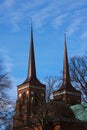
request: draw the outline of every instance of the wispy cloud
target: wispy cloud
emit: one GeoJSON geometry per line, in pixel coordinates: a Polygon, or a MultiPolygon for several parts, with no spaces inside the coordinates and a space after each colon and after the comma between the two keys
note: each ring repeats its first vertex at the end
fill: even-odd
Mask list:
{"type": "Polygon", "coordinates": [[[6,68],[7,72],[10,72],[12,70],[13,64],[10,57],[8,55],[4,55],[5,63],[6,68]]]}
{"type": "MultiPolygon", "coordinates": [[[[3,2],[0,2],[0,11],[3,11],[6,10],[4,11],[12,9],[13,5],[15,4],[15,0],[3,0],[3,2]]],[[[7,13],[7,12],[6,11],[6,13],[7,13]]]]}
{"type": "Polygon", "coordinates": [[[8,7],[10,7],[14,4],[15,0],[4,0],[3,5],[3,6],[8,7]]]}
{"type": "Polygon", "coordinates": [[[82,40],[87,39],[87,31],[85,31],[81,34],[81,38],[82,40]]]}
{"type": "Polygon", "coordinates": [[[67,2],[64,0],[60,1],[52,0],[32,0],[33,1],[25,0],[26,1],[20,0],[4,0],[0,5],[0,21],[1,25],[2,23],[8,26],[13,30],[11,31],[16,31],[14,32],[20,31],[21,27],[25,27],[24,25],[28,23],[28,25],[31,18],[32,17],[34,25],[34,28],[36,28],[43,32],[44,26],[49,27],[47,28],[51,28],[58,29],[61,25],[63,29],[63,31],[66,30],[68,34],[68,36],[70,36],[79,31],[82,30],[82,38],[86,38],[86,31],[87,25],[84,24],[87,18],[86,17],[87,8],[86,7],[87,2],[86,0],[82,1],[82,0],[77,1],[73,0],[67,0],[67,2]],[[84,28],[84,30],[81,29],[84,28]]]}
{"type": "Polygon", "coordinates": [[[69,19],[71,19],[67,21],[68,23],[67,29],[68,35],[72,35],[72,34],[77,32],[81,32],[81,30],[84,31],[86,30],[85,29],[87,26],[85,23],[86,19],[86,14],[85,13],[87,10],[87,9],[83,9],[81,10],[74,10],[76,11],[72,12],[72,15],[70,15],[69,19]],[[84,29],[84,30],[83,30],[83,29],[84,29]]]}
{"type": "Polygon", "coordinates": [[[37,28],[41,28],[47,23],[49,23],[50,26],[56,28],[58,28],[60,25],[65,26],[66,30],[68,31],[69,35],[71,35],[75,32],[78,31],[81,26],[83,26],[84,18],[86,15],[87,10],[86,8],[82,8],[87,4],[86,0],[82,1],[81,0],[79,1],[67,0],[67,2],[64,0],[60,1],[52,0],[34,0],[30,1],[26,0],[24,1],[18,0],[3,0],[5,1],[1,3],[0,10],[0,22],[7,24],[11,27],[13,31],[19,31],[21,27],[25,22],[25,21],[29,23],[29,19],[32,17],[33,18],[34,26],[37,28]],[[4,16],[3,14],[4,12],[4,16]]]}
{"type": "Polygon", "coordinates": [[[12,61],[10,57],[6,48],[1,48],[0,50],[0,54],[2,57],[2,59],[3,61],[7,72],[11,72],[13,65],[12,61]]]}
{"type": "Polygon", "coordinates": [[[71,21],[73,22],[68,26],[67,31],[68,35],[71,35],[75,32],[79,30],[82,20],[78,18],[75,19],[71,21]]]}
{"type": "Polygon", "coordinates": [[[54,24],[55,28],[56,28],[65,23],[66,21],[65,20],[68,15],[68,13],[64,13],[66,14],[62,14],[58,16],[54,19],[54,24]]]}

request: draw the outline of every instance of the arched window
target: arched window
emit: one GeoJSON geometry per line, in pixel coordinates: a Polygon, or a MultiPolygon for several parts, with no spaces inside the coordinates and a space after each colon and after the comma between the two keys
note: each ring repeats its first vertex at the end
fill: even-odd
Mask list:
{"type": "Polygon", "coordinates": [[[41,103],[41,98],[38,94],[34,94],[34,103],[37,105],[39,105],[40,101],[41,103]]]}
{"type": "Polygon", "coordinates": [[[23,103],[25,102],[26,98],[26,94],[25,91],[22,95],[22,99],[23,103]]]}

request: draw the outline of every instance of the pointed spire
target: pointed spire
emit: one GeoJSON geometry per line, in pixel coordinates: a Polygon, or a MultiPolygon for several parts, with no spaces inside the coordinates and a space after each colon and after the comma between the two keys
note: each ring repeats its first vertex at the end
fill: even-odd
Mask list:
{"type": "Polygon", "coordinates": [[[30,43],[30,53],[29,58],[28,69],[27,80],[28,80],[32,77],[34,77],[35,79],[36,75],[36,72],[35,61],[34,48],[33,35],[32,22],[31,20],[31,30],[30,43]]]}
{"type": "Polygon", "coordinates": [[[64,44],[64,58],[63,71],[63,85],[67,85],[65,86],[70,85],[70,77],[69,70],[68,57],[67,51],[66,40],[66,35],[65,33],[64,44]]]}

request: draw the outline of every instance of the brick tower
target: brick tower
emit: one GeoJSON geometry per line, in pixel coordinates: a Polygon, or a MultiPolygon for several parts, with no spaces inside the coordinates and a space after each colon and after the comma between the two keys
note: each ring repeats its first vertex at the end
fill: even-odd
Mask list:
{"type": "Polygon", "coordinates": [[[69,105],[73,105],[76,104],[81,103],[81,95],[80,91],[76,90],[72,85],[70,79],[69,69],[68,58],[67,50],[66,41],[66,36],[65,34],[64,47],[64,56],[63,71],[63,79],[61,87],[56,91],[54,91],[53,95],[55,100],[60,101],[58,102],[62,102],[69,105]]]}
{"type": "MultiPolygon", "coordinates": [[[[32,25],[31,28],[30,45],[30,53],[29,57],[28,70],[27,77],[25,81],[21,84],[17,86],[17,91],[18,93],[16,105],[16,112],[13,118],[13,130],[23,130],[25,129],[25,125],[27,121],[28,122],[31,119],[33,115],[37,113],[38,107],[38,103],[37,98],[38,96],[41,100],[41,98],[45,100],[45,85],[40,82],[37,78],[36,73],[35,60],[34,49],[33,34],[32,25]]],[[[26,126],[27,128],[28,130],[28,126],[26,126]]]]}

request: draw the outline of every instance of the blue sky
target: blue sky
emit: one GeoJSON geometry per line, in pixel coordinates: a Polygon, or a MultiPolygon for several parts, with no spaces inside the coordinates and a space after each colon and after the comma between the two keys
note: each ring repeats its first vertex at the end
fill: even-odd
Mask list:
{"type": "Polygon", "coordinates": [[[30,40],[30,32],[31,16],[32,18],[33,28],[34,38],[35,54],[37,71],[37,75],[40,80],[42,80],[47,76],[59,76],[61,72],[63,64],[64,34],[66,31],[67,42],[68,54],[69,58],[73,56],[79,55],[83,55],[87,54],[87,4],[87,0],[60,0],[62,1],[54,0],[4,0],[0,0],[0,53],[1,57],[3,57],[6,67],[7,71],[9,71],[13,80],[15,88],[17,84],[22,83],[24,79],[25,80],[27,73],[28,59],[30,40]]]}

